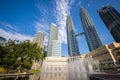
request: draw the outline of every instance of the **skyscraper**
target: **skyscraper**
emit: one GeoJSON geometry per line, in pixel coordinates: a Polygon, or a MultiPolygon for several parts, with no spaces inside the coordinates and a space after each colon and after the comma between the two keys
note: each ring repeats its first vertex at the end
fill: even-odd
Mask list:
{"type": "Polygon", "coordinates": [[[52,56],[52,46],[53,40],[58,40],[58,28],[57,27],[53,22],[50,27],[49,42],[48,43],[48,51],[47,56],[52,56]]]}
{"type": "Polygon", "coordinates": [[[36,36],[33,40],[32,42],[34,43],[38,43],[37,44],[40,48],[44,49],[44,37],[43,32],[39,31],[36,36]]]}
{"type": "Polygon", "coordinates": [[[68,48],[68,52],[69,56],[75,56],[79,55],[79,50],[77,40],[75,36],[75,31],[73,23],[71,18],[68,14],[66,24],[67,36],[68,48]]]}
{"type": "Polygon", "coordinates": [[[97,31],[93,22],[87,11],[82,7],[80,9],[80,17],[84,31],[87,42],[88,46],[90,51],[94,50],[102,46],[102,43],[97,31]]]}
{"type": "Polygon", "coordinates": [[[98,10],[98,12],[100,16],[107,28],[108,29],[115,40],[116,42],[120,42],[120,14],[116,9],[109,5],[108,5],[106,6],[105,6],[98,10]]]}

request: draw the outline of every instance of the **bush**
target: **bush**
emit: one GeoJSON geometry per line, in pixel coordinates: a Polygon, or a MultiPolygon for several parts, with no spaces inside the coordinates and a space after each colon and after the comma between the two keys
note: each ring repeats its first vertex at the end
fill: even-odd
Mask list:
{"type": "Polygon", "coordinates": [[[6,73],[6,72],[5,68],[1,67],[0,68],[0,75],[2,73],[6,73]]]}

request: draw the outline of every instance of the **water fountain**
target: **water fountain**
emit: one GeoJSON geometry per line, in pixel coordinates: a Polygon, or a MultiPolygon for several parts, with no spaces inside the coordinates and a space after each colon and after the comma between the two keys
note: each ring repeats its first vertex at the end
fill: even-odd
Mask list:
{"type": "Polygon", "coordinates": [[[85,60],[83,60],[80,56],[76,56],[74,57],[70,57],[68,63],[68,65],[69,69],[68,67],[69,71],[68,69],[69,77],[68,75],[69,79],[70,80],[89,80],[89,75],[93,73],[93,71],[94,73],[93,68],[91,64],[89,59],[85,60]]]}
{"type": "Polygon", "coordinates": [[[41,75],[40,80],[89,80],[89,75],[93,73],[94,73],[93,67],[92,65],[93,61],[91,57],[89,57],[84,60],[80,57],[82,56],[75,56],[73,57],[58,57],[60,58],[54,57],[46,57],[46,58],[43,62],[42,68],[41,71],[41,75]]]}

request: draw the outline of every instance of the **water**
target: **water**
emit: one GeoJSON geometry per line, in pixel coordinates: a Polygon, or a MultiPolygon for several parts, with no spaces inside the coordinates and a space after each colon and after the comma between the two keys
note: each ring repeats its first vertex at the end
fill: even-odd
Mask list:
{"type": "Polygon", "coordinates": [[[68,75],[69,74],[68,78],[70,79],[68,80],[89,80],[89,75],[93,73],[94,72],[91,64],[89,63],[91,62],[87,62],[90,60],[82,60],[80,56],[75,56],[77,57],[73,57],[69,58],[68,66],[69,68],[68,73],[69,71],[68,75]]]}

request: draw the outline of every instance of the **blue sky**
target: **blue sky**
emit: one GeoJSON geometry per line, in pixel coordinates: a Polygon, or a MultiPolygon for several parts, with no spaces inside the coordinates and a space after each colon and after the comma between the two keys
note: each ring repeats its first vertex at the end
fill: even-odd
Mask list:
{"type": "MultiPolygon", "coordinates": [[[[115,8],[120,12],[120,0],[0,0],[0,36],[4,37],[7,39],[16,39],[21,40],[30,39],[30,40],[35,36],[38,31],[43,31],[45,36],[45,45],[47,45],[48,41],[49,32],[50,26],[51,23],[55,23],[58,26],[59,30],[59,39],[62,43],[62,55],[67,56],[68,54],[67,48],[66,31],[66,18],[67,14],[70,14],[73,20],[76,31],[76,34],[84,31],[83,30],[81,23],[79,14],[80,6],[83,6],[88,12],[92,18],[99,34],[102,40],[103,44],[108,44],[114,42],[114,40],[110,34],[106,27],[100,18],[97,12],[97,10],[101,8],[103,6],[109,4],[113,6],[115,8]]],[[[86,36],[81,36],[77,38],[80,52],[82,54],[87,53],[89,52],[85,37],[86,36]]]]}

